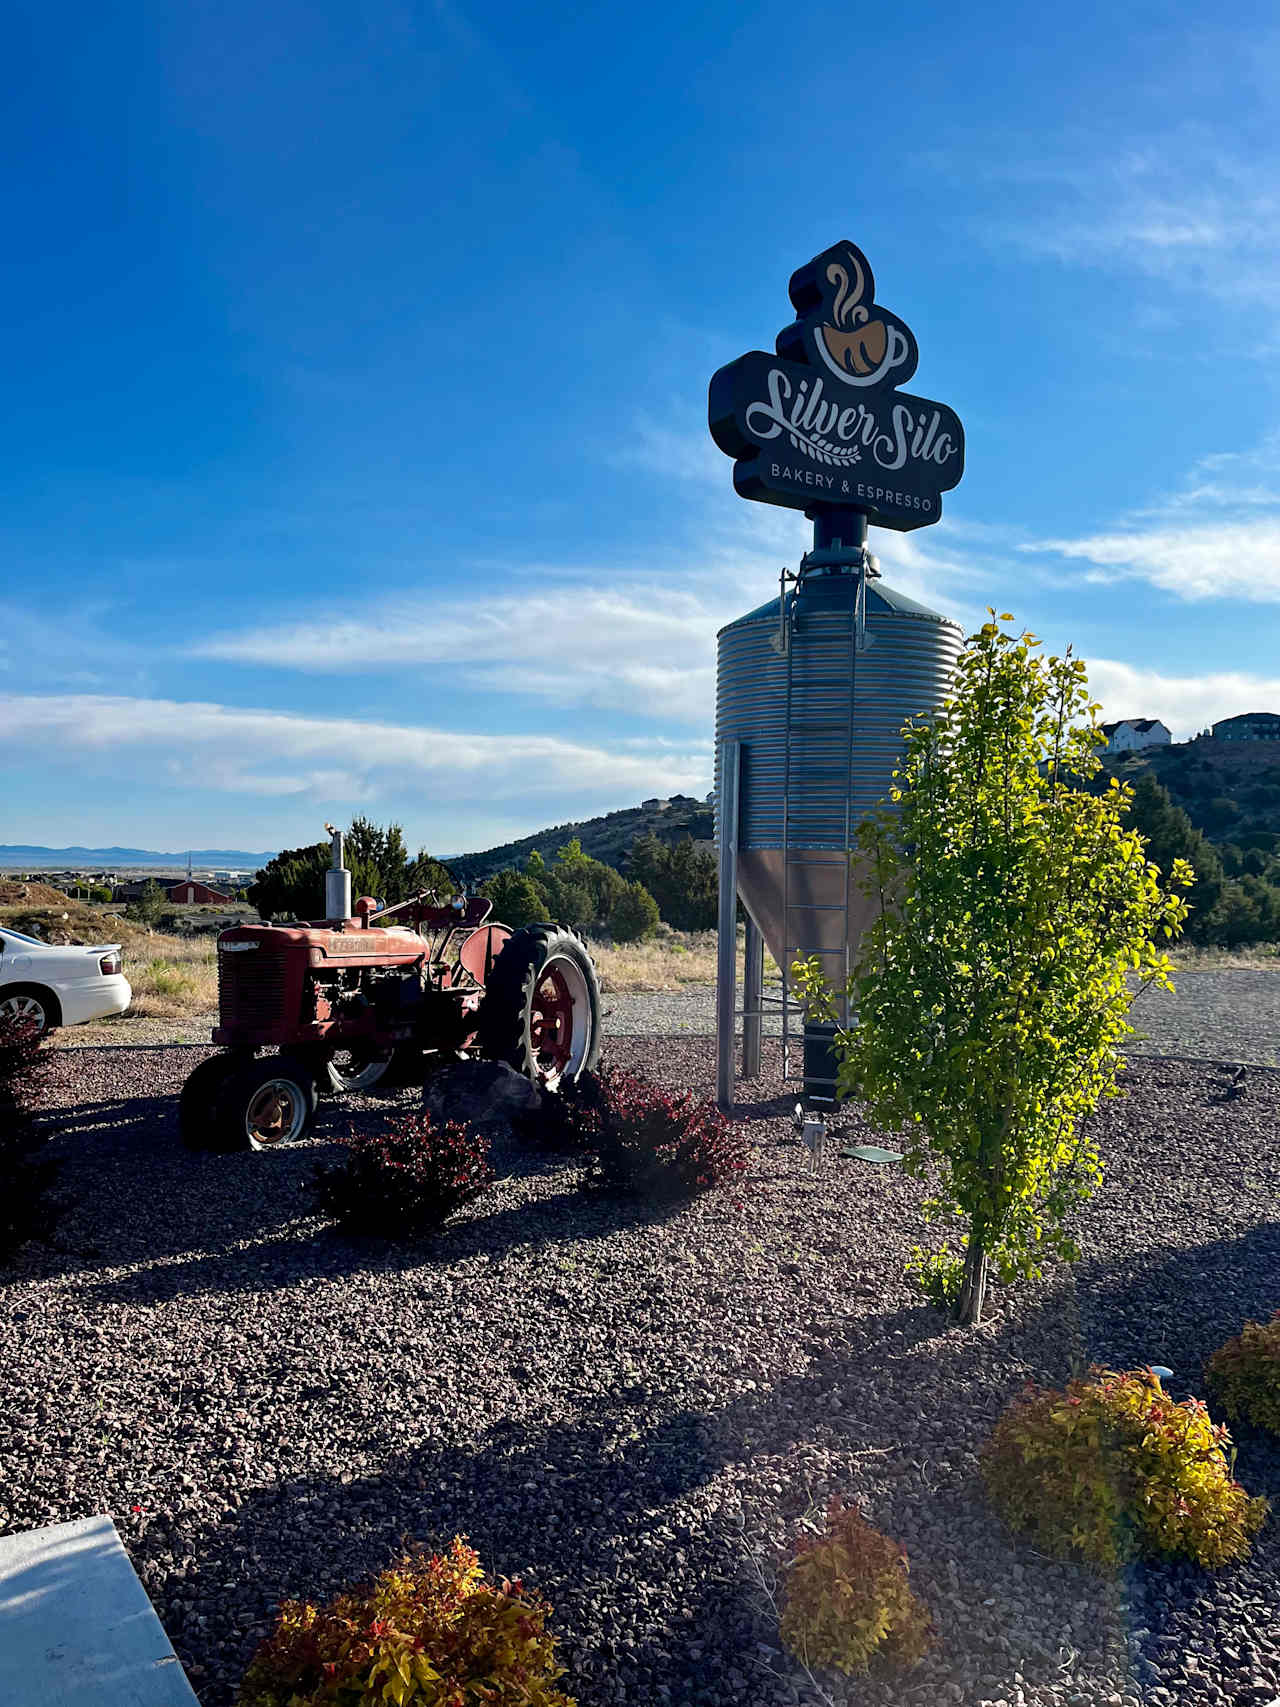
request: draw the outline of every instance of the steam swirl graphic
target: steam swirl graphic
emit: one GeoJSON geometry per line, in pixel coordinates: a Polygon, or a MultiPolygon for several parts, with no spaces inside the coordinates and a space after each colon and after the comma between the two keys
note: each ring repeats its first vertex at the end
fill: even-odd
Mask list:
{"type": "Polygon", "coordinates": [[[863,272],[856,258],[850,254],[849,262],[856,276],[856,283],[851,284],[848,272],[838,262],[828,265],[826,276],[829,283],[838,286],[833,306],[833,318],[838,325],[847,329],[866,323],[869,318],[869,311],[860,303],[866,281],[863,272]]]}

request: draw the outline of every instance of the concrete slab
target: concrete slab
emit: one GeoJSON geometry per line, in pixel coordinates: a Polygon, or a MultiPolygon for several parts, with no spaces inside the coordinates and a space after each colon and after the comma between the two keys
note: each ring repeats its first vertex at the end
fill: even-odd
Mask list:
{"type": "Polygon", "coordinates": [[[98,1516],[0,1538],[0,1702],[6,1707],[134,1707],[200,1707],[196,1697],[109,1517],[98,1516]]]}

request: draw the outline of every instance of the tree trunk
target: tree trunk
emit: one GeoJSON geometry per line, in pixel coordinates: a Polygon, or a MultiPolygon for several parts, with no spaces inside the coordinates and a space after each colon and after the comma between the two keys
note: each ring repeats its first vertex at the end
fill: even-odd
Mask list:
{"type": "Polygon", "coordinates": [[[989,1269],[989,1258],[984,1246],[984,1230],[975,1218],[970,1228],[966,1251],[964,1275],[954,1312],[954,1319],[961,1325],[975,1325],[981,1322],[989,1269]]]}

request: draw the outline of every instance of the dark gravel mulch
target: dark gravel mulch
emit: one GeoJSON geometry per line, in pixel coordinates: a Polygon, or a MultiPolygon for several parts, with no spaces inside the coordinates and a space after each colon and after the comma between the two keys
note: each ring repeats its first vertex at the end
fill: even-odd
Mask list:
{"type": "MultiPolygon", "coordinates": [[[[53,1252],[30,1251],[7,1282],[0,1522],[12,1530],[109,1510],[206,1707],[223,1707],[282,1595],[321,1596],[384,1565],[402,1541],[468,1533],[491,1570],[523,1574],[549,1597],[580,1702],[775,1707],[811,1697],[782,1654],[762,1591],[786,1536],[833,1491],[859,1495],[875,1524],[904,1541],[939,1634],[933,1654],[905,1679],[869,1679],[836,1692],[848,1704],[1261,1703],[1280,1693],[1280,1513],[1248,1564],[1217,1574],[1144,1567],[1119,1584],[1043,1559],[1002,1530],[982,1501],[974,1453],[1024,1379],[1059,1381],[1082,1362],[1165,1361],[1197,1392],[1204,1357],[1245,1319],[1280,1304],[1277,1125],[1280,1075],[1251,1071],[1239,1096],[1213,1065],[1155,1060],[1134,1065],[1127,1096],[1100,1115],[1109,1181],[1082,1221],[1083,1263],[1002,1298],[980,1330],[953,1331],[903,1283],[902,1259],[920,1237],[920,1187],[896,1171],[833,1158],[811,1176],[777,1078],[743,1088],[754,1162],[746,1184],[661,1213],[581,1195],[571,1162],[499,1148],[499,1184],[450,1228],[411,1250],[342,1238],[309,1213],[303,1185],[341,1127],[414,1101],[413,1090],[323,1104],[315,1137],[278,1155],[189,1156],[177,1145],[174,1092],[204,1050],[175,1047],[61,1052],[51,1110],[73,1207],[53,1252]]],[[[712,1084],[710,1039],[615,1040],[612,1058],[675,1086],[712,1084]]],[[[1280,1458],[1266,1442],[1241,1433],[1239,1475],[1280,1502],[1280,1458]]]]}

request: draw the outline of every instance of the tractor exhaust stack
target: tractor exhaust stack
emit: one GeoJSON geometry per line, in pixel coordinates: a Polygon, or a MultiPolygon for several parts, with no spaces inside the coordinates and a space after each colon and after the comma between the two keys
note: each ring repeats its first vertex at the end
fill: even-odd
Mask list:
{"type": "Polygon", "coordinates": [[[326,917],[331,920],[351,918],[352,896],[351,873],[343,864],[343,832],[327,824],[326,829],[332,839],[332,865],[325,875],[325,903],[326,917]]]}

